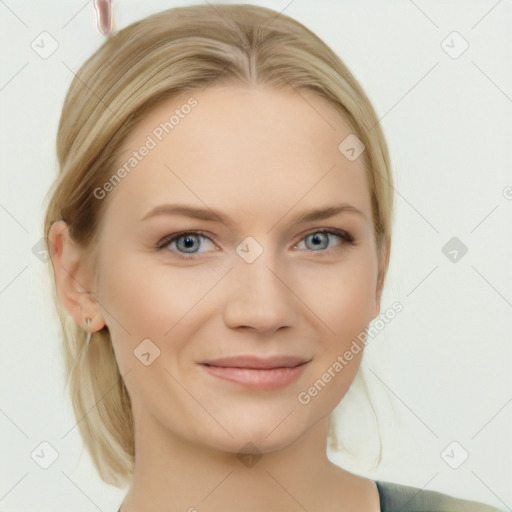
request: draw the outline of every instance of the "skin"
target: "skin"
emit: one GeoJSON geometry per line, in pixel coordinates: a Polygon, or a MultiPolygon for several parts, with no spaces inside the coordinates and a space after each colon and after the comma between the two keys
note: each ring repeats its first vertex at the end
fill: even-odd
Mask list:
{"type": "Polygon", "coordinates": [[[135,423],[136,463],[134,479],[121,511],[230,511],[333,511],[376,511],[380,510],[376,483],[335,466],[326,456],[328,416],[350,388],[361,361],[363,349],[306,406],[298,402],[297,395],[311,386],[349,348],[352,342],[379,313],[383,272],[387,264],[387,251],[378,259],[372,226],[370,194],[363,169],[363,155],[351,163],[337,148],[352,131],[341,115],[325,100],[311,93],[253,87],[217,86],[165,101],[149,113],[129,135],[119,166],[141,146],[157,125],[193,96],[199,103],[114,189],[101,228],[97,265],[92,269],[86,252],[71,242],[65,223],[54,223],[50,239],[56,248],[52,258],[61,302],[76,322],[85,328],[84,317],[92,317],[91,331],[108,326],[120,370],[131,398],[135,423]],[[196,362],[241,353],[257,355],[293,354],[311,359],[299,379],[284,388],[271,391],[249,389],[211,376],[196,362]],[[233,225],[173,215],[163,215],[140,221],[152,208],[164,203],[183,203],[216,209],[232,221],[233,225]],[[299,213],[343,203],[356,207],[363,215],[348,210],[326,219],[297,224],[292,219],[299,213]],[[188,250],[182,237],[156,253],[155,245],[168,234],[198,230],[205,232],[188,250]],[[234,250],[249,235],[264,249],[256,260],[248,264],[234,250]],[[147,337],[159,348],[161,354],[147,367],[133,353],[147,337]],[[251,442],[263,456],[251,467],[242,464],[236,453],[251,442]],[[355,246],[336,235],[321,235],[316,243],[308,236],[323,228],[339,228],[354,236],[355,246]],[[195,259],[181,260],[178,255],[192,254],[195,259]]]}

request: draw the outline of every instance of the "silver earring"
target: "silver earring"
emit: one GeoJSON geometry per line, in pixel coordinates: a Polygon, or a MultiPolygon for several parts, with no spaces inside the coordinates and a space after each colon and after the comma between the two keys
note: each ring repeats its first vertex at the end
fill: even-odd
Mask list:
{"type": "MultiPolygon", "coordinates": [[[[88,331],[87,333],[86,342],[86,346],[88,346],[90,342],[91,336],[91,331],[88,331]]],[[[92,320],[90,319],[92,318],[87,318],[86,317],[85,322],[88,328],[90,325],[92,320]]]]}

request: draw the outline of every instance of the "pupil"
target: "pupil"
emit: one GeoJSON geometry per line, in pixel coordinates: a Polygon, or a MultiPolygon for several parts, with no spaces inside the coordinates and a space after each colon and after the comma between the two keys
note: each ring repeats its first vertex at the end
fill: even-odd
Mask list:
{"type": "Polygon", "coordinates": [[[191,249],[194,244],[195,241],[193,237],[189,235],[182,237],[183,243],[186,249],[191,249]]]}
{"type": "Polygon", "coordinates": [[[322,244],[322,237],[324,237],[324,234],[322,233],[317,233],[313,235],[312,236],[313,244],[317,246],[322,244]]]}

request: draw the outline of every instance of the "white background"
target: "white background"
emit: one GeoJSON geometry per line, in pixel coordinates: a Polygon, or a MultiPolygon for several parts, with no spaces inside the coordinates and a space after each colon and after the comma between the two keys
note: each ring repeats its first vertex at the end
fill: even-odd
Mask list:
{"type": "MultiPolygon", "coordinates": [[[[275,0],[249,3],[267,6],[297,19],[320,36],[345,61],[373,102],[390,147],[395,183],[396,217],[390,270],[382,304],[382,312],[399,300],[404,309],[368,344],[363,365],[379,417],[385,459],[377,471],[344,454],[328,453],[333,462],[372,478],[436,490],[510,510],[512,506],[512,374],[510,370],[512,327],[512,151],[512,50],[510,30],[512,7],[509,1],[342,0],[338,1],[275,0]],[[470,455],[458,469],[452,469],[440,454],[454,440],[470,455]],[[455,235],[469,248],[466,255],[452,263],[441,249],[455,235]],[[443,48],[448,44],[457,50],[462,42],[448,35],[456,30],[470,46],[459,58],[451,58],[443,48]]],[[[59,350],[59,326],[50,301],[45,265],[31,251],[42,237],[43,197],[57,173],[55,140],[60,111],[72,75],[106,38],[97,31],[93,3],[75,0],[40,2],[9,0],[0,2],[0,32],[2,39],[0,94],[2,124],[0,210],[1,241],[0,282],[0,433],[1,466],[0,511],[115,511],[126,492],[101,483],[81,442],[66,392],[59,350]],[[58,459],[45,471],[32,460],[31,452],[44,440],[58,450],[58,459]],[[30,46],[43,30],[58,42],[57,50],[44,60],[30,46]]],[[[115,0],[115,27],[119,29],[156,11],[183,4],[171,1],[115,0]]],[[[342,404],[356,428],[341,420],[340,435],[356,444],[372,446],[372,436],[366,438],[367,410],[354,398],[355,386],[342,404]]],[[[451,458],[460,457],[460,448],[456,447],[451,458]]]]}

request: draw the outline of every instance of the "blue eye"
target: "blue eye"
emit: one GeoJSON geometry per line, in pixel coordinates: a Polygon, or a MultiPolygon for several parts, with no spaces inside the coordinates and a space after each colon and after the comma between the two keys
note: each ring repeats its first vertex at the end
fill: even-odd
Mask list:
{"type": "Polygon", "coordinates": [[[183,253],[176,253],[179,258],[190,259],[194,258],[195,250],[199,248],[201,244],[199,240],[203,239],[212,241],[209,238],[199,232],[183,232],[174,235],[170,235],[166,237],[157,245],[157,249],[160,250],[167,246],[171,246],[172,244],[176,244],[176,247],[187,252],[183,253]]]}
{"type": "Polygon", "coordinates": [[[336,249],[334,248],[328,248],[324,246],[329,244],[329,236],[334,236],[341,240],[337,247],[341,246],[347,243],[353,244],[354,240],[350,234],[341,230],[333,229],[320,229],[322,230],[317,230],[305,236],[303,239],[306,243],[306,247],[309,248],[307,242],[310,241],[310,247],[313,247],[312,252],[319,252],[313,249],[324,249],[320,252],[329,252],[336,249]]]}
{"type": "MultiPolygon", "coordinates": [[[[306,249],[311,252],[323,254],[328,254],[338,249],[347,244],[355,245],[355,240],[348,232],[336,229],[318,229],[304,236],[299,243],[294,246],[295,249],[302,241],[309,242],[309,247],[306,242],[306,249]],[[328,248],[324,246],[329,244],[329,235],[337,237],[340,240],[337,246],[328,248]]],[[[169,235],[160,241],[155,249],[159,251],[174,244],[178,251],[172,251],[178,258],[187,259],[193,259],[199,254],[198,250],[201,246],[201,240],[205,240],[211,242],[215,248],[212,250],[218,250],[211,239],[200,232],[193,231],[169,235]]]]}

